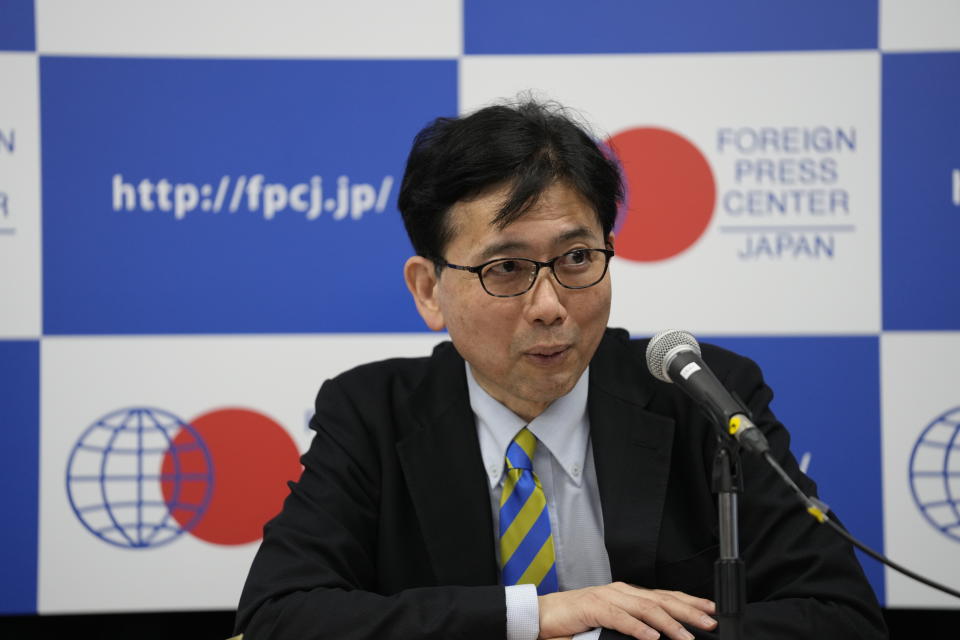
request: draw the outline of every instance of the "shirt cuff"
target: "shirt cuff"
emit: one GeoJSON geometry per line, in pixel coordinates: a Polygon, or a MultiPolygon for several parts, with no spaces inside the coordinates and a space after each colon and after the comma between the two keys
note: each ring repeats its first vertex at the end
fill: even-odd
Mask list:
{"type": "Polygon", "coordinates": [[[591,630],[579,633],[573,636],[573,640],[598,640],[602,629],[600,628],[596,628],[591,630]]]}
{"type": "Polygon", "coordinates": [[[506,630],[506,640],[536,640],[539,633],[539,610],[536,586],[531,584],[505,586],[506,615],[507,619],[506,630]]]}

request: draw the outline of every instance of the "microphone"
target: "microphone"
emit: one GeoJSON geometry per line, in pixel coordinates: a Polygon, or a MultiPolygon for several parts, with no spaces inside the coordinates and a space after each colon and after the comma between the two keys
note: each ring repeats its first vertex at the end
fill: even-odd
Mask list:
{"type": "Polygon", "coordinates": [[[675,384],[696,402],[707,415],[725,432],[736,438],[745,449],[754,453],[763,454],[770,450],[764,435],[746,414],[746,409],[722,384],[702,360],[700,346],[692,334],[681,330],[664,330],[652,337],[646,350],[646,361],[650,373],[659,380],[675,384]]]}

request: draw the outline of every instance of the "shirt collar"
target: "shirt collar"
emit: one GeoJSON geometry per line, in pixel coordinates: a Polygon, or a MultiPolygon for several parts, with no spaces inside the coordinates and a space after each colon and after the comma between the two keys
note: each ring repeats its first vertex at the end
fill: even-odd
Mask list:
{"type": "Polygon", "coordinates": [[[466,375],[471,408],[475,414],[482,455],[491,488],[495,488],[500,482],[507,448],[517,433],[526,425],[556,460],[575,484],[580,487],[589,439],[589,424],[586,410],[588,393],[589,369],[585,370],[572,390],[567,394],[557,399],[541,414],[528,424],[524,420],[491,396],[476,381],[469,363],[466,363],[466,375]]]}

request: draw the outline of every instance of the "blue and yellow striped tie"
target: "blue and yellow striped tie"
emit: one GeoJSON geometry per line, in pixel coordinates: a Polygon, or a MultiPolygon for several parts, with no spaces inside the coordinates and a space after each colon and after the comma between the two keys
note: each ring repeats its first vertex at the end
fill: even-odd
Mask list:
{"type": "Polygon", "coordinates": [[[536,437],[525,427],[517,435],[508,447],[506,457],[506,473],[500,503],[499,521],[500,543],[500,560],[504,585],[535,584],[539,595],[555,592],[558,588],[554,548],[545,496],[540,482],[532,470],[532,462],[537,443],[536,437]]]}

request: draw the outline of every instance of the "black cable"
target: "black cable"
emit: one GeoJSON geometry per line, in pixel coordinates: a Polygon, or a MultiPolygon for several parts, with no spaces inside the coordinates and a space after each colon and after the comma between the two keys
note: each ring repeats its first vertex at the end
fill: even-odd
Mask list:
{"type": "Polygon", "coordinates": [[[792,490],[806,508],[807,512],[819,522],[827,525],[847,541],[878,561],[907,576],[926,585],[960,599],[960,592],[951,588],[924,577],[894,562],[885,556],[873,550],[855,538],[826,515],[830,508],[826,504],[815,498],[807,496],[794,482],[767,451],[763,456],[771,466],[792,490]]]}

